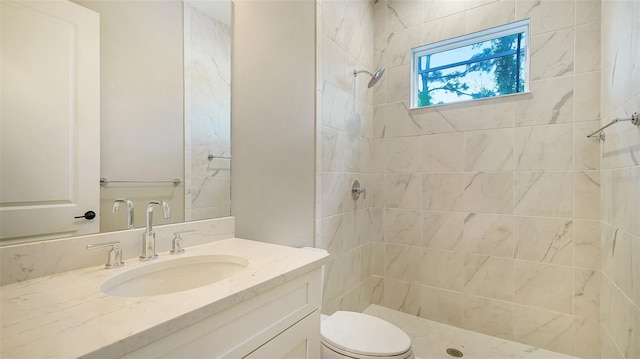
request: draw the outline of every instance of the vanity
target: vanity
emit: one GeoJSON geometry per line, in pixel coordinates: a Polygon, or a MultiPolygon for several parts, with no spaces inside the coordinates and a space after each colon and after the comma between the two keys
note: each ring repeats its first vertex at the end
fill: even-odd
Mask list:
{"type": "MultiPolygon", "coordinates": [[[[157,260],[145,262],[133,258],[126,260],[123,268],[105,269],[104,264],[4,285],[1,289],[1,357],[6,358],[197,358],[201,357],[256,358],[320,358],[320,336],[321,268],[329,254],[321,250],[288,247],[236,238],[228,238],[188,247],[184,254],[177,255],[161,252],[157,260]],[[189,282],[189,275],[180,278],[181,267],[209,270],[214,277],[218,262],[224,263],[222,271],[233,269],[207,284],[189,282]],[[168,290],[155,292],[148,268],[155,265],[157,276],[169,275],[168,290]],[[130,288],[123,284],[130,280],[142,280],[130,288]]],[[[200,280],[207,281],[206,276],[200,276],[200,280]]]]}

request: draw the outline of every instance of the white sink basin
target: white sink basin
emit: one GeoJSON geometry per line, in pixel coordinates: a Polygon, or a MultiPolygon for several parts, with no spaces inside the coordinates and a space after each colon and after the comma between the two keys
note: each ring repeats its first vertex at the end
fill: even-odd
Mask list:
{"type": "Polygon", "coordinates": [[[202,255],[198,256],[182,257],[155,263],[150,263],[122,273],[105,281],[100,288],[102,292],[108,295],[119,297],[139,297],[166,294],[197,288],[229,278],[245,269],[248,265],[248,261],[244,258],[231,255],[202,255]]]}

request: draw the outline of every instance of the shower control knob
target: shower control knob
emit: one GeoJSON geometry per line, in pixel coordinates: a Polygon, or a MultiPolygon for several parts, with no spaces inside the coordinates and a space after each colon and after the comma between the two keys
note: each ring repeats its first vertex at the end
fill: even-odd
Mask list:
{"type": "Polygon", "coordinates": [[[84,218],[88,220],[91,220],[95,218],[96,217],[96,213],[93,211],[86,211],[84,215],[80,216],[76,216],[73,218],[84,218]]]}

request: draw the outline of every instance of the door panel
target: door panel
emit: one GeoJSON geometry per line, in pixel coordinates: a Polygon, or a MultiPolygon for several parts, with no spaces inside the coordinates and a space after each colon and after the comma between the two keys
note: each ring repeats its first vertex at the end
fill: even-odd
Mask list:
{"type": "Polygon", "coordinates": [[[91,210],[99,210],[99,24],[99,14],[67,1],[4,1],[0,2],[0,50],[1,55],[0,120],[0,238],[43,236],[47,238],[71,235],[95,233],[99,231],[99,216],[92,220],[73,218],[91,210]]]}

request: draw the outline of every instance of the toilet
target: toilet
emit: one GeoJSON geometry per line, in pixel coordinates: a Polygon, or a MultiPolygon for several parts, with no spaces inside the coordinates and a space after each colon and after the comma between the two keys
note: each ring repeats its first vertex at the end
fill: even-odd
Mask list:
{"type": "Polygon", "coordinates": [[[346,311],[338,311],[330,316],[322,315],[321,328],[321,359],[342,359],[346,358],[363,359],[411,359],[415,358],[413,353],[409,336],[396,326],[379,318],[361,313],[346,311]]]}

